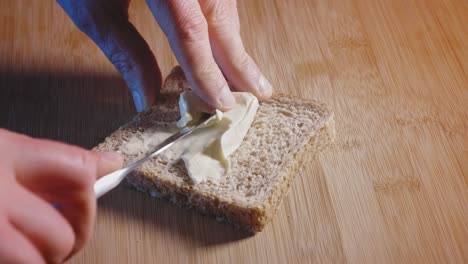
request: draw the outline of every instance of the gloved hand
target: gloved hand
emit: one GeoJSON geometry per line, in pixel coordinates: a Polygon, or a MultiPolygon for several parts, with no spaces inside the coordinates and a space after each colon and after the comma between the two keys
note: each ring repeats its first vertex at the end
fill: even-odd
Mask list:
{"type": "MultiPolygon", "coordinates": [[[[155,18],[166,35],[173,51],[195,93],[211,106],[223,110],[227,110],[234,104],[234,99],[227,84],[226,79],[230,82],[236,90],[250,92],[262,99],[270,97],[272,93],[272,87],[260,71],[255,63],[245,50],[240,35],[239,19],[235,0],[146,0],[155,18]]],[[[149,47],[137,30],[128,20],[128,12],[129,0],[58,0],[58,2],[68,14],[77,26],[93,40],[101,49],[110,61],[121,73],[131,91],[137,111],[142,111],[155,102],[157,91],[161,83],[161,74],[156,61],[149,47]]]]}

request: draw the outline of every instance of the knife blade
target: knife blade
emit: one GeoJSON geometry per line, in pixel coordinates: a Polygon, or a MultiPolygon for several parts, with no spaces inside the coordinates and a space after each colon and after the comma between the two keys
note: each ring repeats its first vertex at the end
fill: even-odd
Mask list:
{"type": "Polygon", "coordinates": [[[104,176],[97,180],[94,185],[94,190],[96,199],[97,199],[114,188],[119,185],[122,180],[131,172],[139,166],[148,160],[156,156],[169,148],[176,142],[184,138],[192,133],[196,130],[207,125],[214,120],[217,119],[217,115],[215,114],[203,120],[195,126],[188,128],[184,128],[170,136],[162,142],[146,152],[144,156],[140,159],[119,170],[104,176]]]}

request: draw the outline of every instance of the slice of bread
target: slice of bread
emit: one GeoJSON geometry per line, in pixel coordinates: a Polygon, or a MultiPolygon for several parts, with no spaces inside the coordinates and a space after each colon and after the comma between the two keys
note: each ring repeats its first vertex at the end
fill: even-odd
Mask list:
{"type": "MultiPolygon", "coordinates": [[[[253,233],[261,231],[274,215],[285,196],[292,181],[305,162],[305,157],[311,157],[334,140],[334,128],[333,113],[323,104],[316,101],[295,99],[282,95],[275,95],[271,100],[261,103],[254,121],[241,146],[230,156],[231,168],[227,175],[217,183],[209,181],[194,185],[187,174],[183,162],[168,162],[157,157],[145,163],[127,178],[127,182],[139,190],[147,193],[153,197],[164,198],[179,206],[193,208],[204,214],[212,216],[253,233]]],[[[146,112],[138,114],[133,120],[120,128],[98,145],[95,150],[119,151],[124,144],[143,131],[156,127],[173,127],[180,116],[177,102],[179,93],[189,87],[180,68],[176,67],[167,78],[160,96],[162,100],[146,112]]],[[[124,156],[126,164],[130,162],[137,156],[124,156]]]]}

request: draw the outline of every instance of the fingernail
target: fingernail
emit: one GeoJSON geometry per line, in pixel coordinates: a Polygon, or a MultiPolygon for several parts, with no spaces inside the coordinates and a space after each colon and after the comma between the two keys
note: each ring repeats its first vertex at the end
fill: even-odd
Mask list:
{"type": "Polygon", "coordinates": [[[123,165],[124,160],[123,160],[122,156],[114,152],[105,151],[96,153],[99,155],[99,159],[97,169],[97,174],[98,178],[101,176],[108,174],[121,168],[123,165]]]}
{"type": "Polygon", "coordinates": [[[145,108],[145,104],[144,104],[142,96],[136,91],[132,91],[132,95],[137,112],[142,112],[145,108]]]}
{"type": "Polygon", "coordinates": [[[99,153],[101,160],[102,160],[109,163],[117,164],[117,163],[121,164],[123,161],[123,160],[122,156],[117,153],[113,152],[109,152],[105,151],[103,152],[99,152],[99,153]]]}
{"type": "Polygon", "coordinates": [[[230,90],[228,85],[226,85],[222,90],[219,99],[219,103],[224,107],[225,107],[229,108],[233,106],[235,102],[235,99],[231,91],[230,90]]]}
{"type": "Polygon", "coordinates": [[[266,78],[262,75],[260,75],[259,82],[259,90],[262,96],[265,97],[271,97],[271,96],[273,92],[272,86],[266,78]]]}

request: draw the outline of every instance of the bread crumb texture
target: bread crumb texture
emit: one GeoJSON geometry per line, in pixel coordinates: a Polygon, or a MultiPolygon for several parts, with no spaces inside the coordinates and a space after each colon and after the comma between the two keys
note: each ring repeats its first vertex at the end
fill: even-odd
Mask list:
{"type": "MultiPolygon", "coordinates": [[[[194,185],[189,177],[182,161],[172,161],[157,157],[145,163],[126,178],[127,182],[138,190],[148,193],[151,197],[162,198],[182,207],[193,208],[204,214],[212,216],[219,220],[228,222],[240,228],[254,233],[262,230],[272,218],[285,196],[291,182],[308,157],[312,157],[333,141],[335,136],[333,114],[325,105],[313,100],[301,100],[282,95],[277,95],[272,99],[261,103],[254,121],[241,146],[229,157],[231,164],[230,170],[224,178],[216,182],[210,180],[194,185]]],[[[95,148],[97,150],[120,151],[123,146],[142,133],[147,133],[154,129],[162,129],[170,131],[175,128],[179,115],[177,103],[178,92],[188,87],[180,68],[175,68],[166,80],[163,89],[163,100],[147,111],[138,115],[131,121],[116,131],[95,148]],[[173,92],[164,96],[164,91],[173,92]]],[[[140,156],[136,155],[124,155],[125,163],[130,163],[140,156]]]]}

